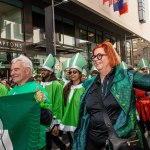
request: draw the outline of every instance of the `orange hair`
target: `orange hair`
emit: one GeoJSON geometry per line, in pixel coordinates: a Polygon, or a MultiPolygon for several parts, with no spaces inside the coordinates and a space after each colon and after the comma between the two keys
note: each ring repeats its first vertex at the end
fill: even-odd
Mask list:
{"type": "Polygon", "coordinates": [[[115,49],[113,47],[111,43],[107,41],[104,41],[104,42],[98,45],[93,49],[93,54],[95,50],[99,48],[103,48],[105,52],[109,59],[109,63],[111,67],[114,67],[120,65],[121,61],[119,56],[115,49]]]}

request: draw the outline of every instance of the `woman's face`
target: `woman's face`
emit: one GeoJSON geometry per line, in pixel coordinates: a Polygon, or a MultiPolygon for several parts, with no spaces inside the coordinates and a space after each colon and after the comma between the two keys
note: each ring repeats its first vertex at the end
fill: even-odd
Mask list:
{"type": "Polygon", "coordinates": [[[81,78],[81,75],[77,69],[72,69],[74,68],[70,69],[69,73],[70,75],[70,80],[72,80],[74,82],[80,82],[81,78]]]}
{"type": "Polygon", "coordinates": [[[94,65],[98,71],[100,71],[104,70],[108,68],[110,68],[109,60],[108,57],[103,48],[99,48],[95,49],[95,50],[93,54],[93,61],[94,65]]]}

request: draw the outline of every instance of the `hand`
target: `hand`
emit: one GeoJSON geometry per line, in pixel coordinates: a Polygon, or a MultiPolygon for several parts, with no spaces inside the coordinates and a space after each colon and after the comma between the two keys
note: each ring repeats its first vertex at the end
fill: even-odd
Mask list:
{"type": "Polygon", "coordinates": [[[44,93],[37,88],[39,87],[36,87],[36,96],[38,101],[41,102],[45,102],[46,98],[47,97],[43,94],[44,93]]]}
{"type": "Polygon", "coordinates": [[[58,126],[55,125],[52,130],[52,134],[55,136],[58,136],[59,132],[58,126]]]}

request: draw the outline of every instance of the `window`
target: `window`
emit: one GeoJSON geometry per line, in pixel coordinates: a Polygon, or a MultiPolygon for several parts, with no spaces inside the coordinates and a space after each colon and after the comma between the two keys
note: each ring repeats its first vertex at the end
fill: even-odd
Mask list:
{"type": "Polygon", "coordinates": [[[45,38],[45,16],[41,14],[36,12],[32,12],[32,16],[33,30],[33,43],[37,43],[45,40],[46,36],[45,38]]]}
{"type": "Polygon", "coordinates": [[[1,38],[12,40],[21,41],[25,40],[23,39],[22,22],[22,16],[21,9],[4,3],[0,2],[0,28],[1,38]]]}

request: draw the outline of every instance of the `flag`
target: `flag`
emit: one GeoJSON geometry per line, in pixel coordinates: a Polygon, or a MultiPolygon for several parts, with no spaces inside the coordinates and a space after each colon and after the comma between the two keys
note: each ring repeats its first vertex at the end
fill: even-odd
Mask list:
{"type": "Polygon", "coordinates": [[[126,0],[124,0],[123,5],[123,6],[122,10],[119,11],[120,15],[124,14],[128,12],[128,1],[126,0]]]}
{"type": "Polygon", "coordinates": [[[119,11],[123,9],[123,4],[124,0],[114,0],[113,3],[114,11],[119,11]]]}
{"type": "Polygon", "coordinates": [[[0,150],[37,150],[38,140],[39,135],[40,117],[40,111],[39,104],[35,101],[34,97],[34,93],[31,93],[27,94],[21,94],[17,95],[0,97],[0,150]]]}
{"type": "Polygon", "coordinates": [[[113,2],[113,0],[103,0],[103,5],[105,2],[109,2],[109,6],[111,6],[113,2]]]}

